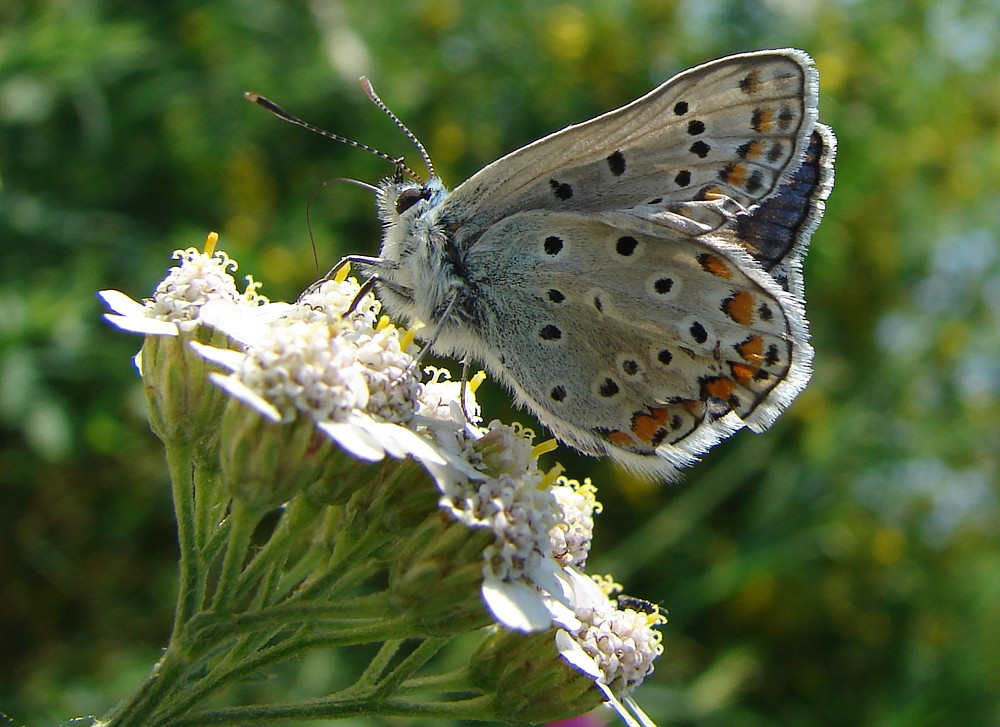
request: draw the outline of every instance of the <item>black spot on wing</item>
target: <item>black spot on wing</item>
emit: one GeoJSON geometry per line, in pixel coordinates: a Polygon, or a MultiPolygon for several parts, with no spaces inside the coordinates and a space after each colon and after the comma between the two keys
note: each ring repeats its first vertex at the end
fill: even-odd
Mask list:
{"type": "Polygon", "coordinates": [[[616,243],[616,251],[619,255],[627,257],[632,255],[635,251],[638,245],[638,241],[633,236],[621,236],[616,243]]]}
{"type": "Polygon", "coordinates": [[[556,198],[565,201],[573,197],[573,187],[567,183],[562,183],[555,179],[550,179],[549,183],[556,198]]]}
{"type": "Polygon", "coordinates": [[[607,163],[612,174],[617,177],[622,175],[626,169],[626,161],[624,155],[620,150],[617,150],[607,157],[607,163]]]}

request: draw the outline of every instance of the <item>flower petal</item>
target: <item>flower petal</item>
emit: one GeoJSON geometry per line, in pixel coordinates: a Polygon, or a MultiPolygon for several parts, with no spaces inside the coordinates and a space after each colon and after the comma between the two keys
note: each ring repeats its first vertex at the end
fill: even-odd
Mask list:
{"type": "MultiPolygon", "coordinates": [[[[537,567],[532,569],[530,575],[533,582],[557,599],[564,594],[565,582],[559,577],[563,569],[550,557],[546,557],[541,559],[537,567]]],[[[563,602],[568,604],[570,600],[560,598],[563,602]]]]}
{"type": "Polygon", "coordinates": [[[142,317],[146,317],[146,307],[142,304],[120,291],[108,289],[98,292],[98,297],[100,297],[108,308],[115,313],[123,316],[142,317]]]}
{"type": "Polygon", "coordinates": [[[237,370],[246,358],[246,354],[241,352],[229,349],[222,349],[215,347],[202,344],[196,341],[191,341],[190,346],[199,356],[228,370],[233,371],[237,370]]]}
{"type": "Polygon", "coordinates": [[[149,335],[158,335],[175,336],[179,334],[179,329],[175,323],[146,317],[139,317],[111,314],[104,314],[104,318],[111,324],[120,329],[128,332],[149,335]]]}
{"type": "Polygon", "coordinates": [[[534,586],[523,583],[509,583],[487,579],[482,586],[482,597],[488,609],[497,621],[508,628],[525,632],[535,632],[545,630],[551,626],[551,617],[542,597],[534,586]]]}
{"type": "Polygon", "coordinates": [[[574,667],[597,680],[602,676],[599,666],[567,631],[560,629],[556,634],[555,640],[556,646],[561,656],[574,667]]]}
{"type": "Polygon", "coordinates": [[[337,442],[341,447],[360,459],[371,461],[378,461],[384,459],[384,452],[375,444],[368,441],[353,424],[338,422],[321,422],[316,425],[322,431],[337,442]]]}
{"type": "Polygon", "coordinates": [[[282,421],[281,413],[272,405],[247,386],[233,376],[227,376],[217,373],[212,373],[208,376],[211,381],[236,399],[245,404],[273,422],[278,423],[282,421]]]}
{"type": "Polygon", "coordinates": [[[425,463],[445,464],[445,459],[433,446],[422,437],[401,425],[389,422],[376,422],[366,418],[364,426],[367,431],[376,435],[382,444],[392,443],[400,454],[389,451],[394,456],[401,457],[408,454],[425,463]]]}
{"type": "Polygon", "coordinates": [[[267,333],[270,323],[291,310],[293,306],[286,303],[275,303],[259,306],[252,306],[228,299],[215,299],[204,304],[199,311],[199,316],[202,322],[220,331],[235,341],[251,346],[267,333]]]}
{"type": "Polygon", "coordinates": [[[595,581],[584,573],[572,567],[565,567],[559,579],[573,590],[570,595],[573,606],[577,609],[598,609],[607,607],[609,601],[608,597],[595,581]]]}
{"type": "Polygon", "coordinates": [[[651,722],[643,724],[637,721],[621,702],[617,698],[610,689],[610,687],[599,680],[594,683],[604,693],[609,703],[615,710],[624,723],[629,727],[657,727],[651,722]]]}
{"type": "Polygon", "coordinates": [[[627,696],[622,700],[625,705],[637,718],[642,727],[656,727],[656,726],[652,719],[640,708],[638,704],[632,696],[627,696]]]}

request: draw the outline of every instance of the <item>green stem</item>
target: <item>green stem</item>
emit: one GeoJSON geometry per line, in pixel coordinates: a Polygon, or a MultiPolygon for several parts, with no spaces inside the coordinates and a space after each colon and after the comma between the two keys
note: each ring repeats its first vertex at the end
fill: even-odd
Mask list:
{"type": "Polygon", "coordinates": [[[207,614],[205,619],[188,630],[191,638],[206,639],[218,641],[238,635],[249,635],[255,632],[297,625],[304,622],[317,626],[324,621],[354,622],[375,619],[386,620],[393,612],[384,592],[374,594],[338,601],[320,601],[284,603],[256,611],[229,616],[222,615],[217,618],[207,614]]]}
{"type": "Polygon", "coordinates": [[[219,471],[217,465],[202,460],[198,457],[194,464],[195,543],[199,552],[203,552],[217,523],[221,521],[223,513],[221,509],[223,502],[220,498],[221,485],[219,471]]]}
{"type": "Polygon", "coordinates": [[[177,520],[179,551],[179,583],[173,630],[167,650],[147,677],[133,692],[114,707],[102,721],[122,725],[139,724],[149,704],[155,704],[172,685],[173,678],[182,668],[183,657],[178,639],[185,625],[198,610],[202,591],[199,585],[203,580],[198,558],[194,506],[194,483],[193,448],[186,440],[164,439],[174,507],[177,520]]]}
{"type": "Polygon", "coordinates": [[[378,642],[399,638],[411,638],[415,636],[408,619],[401,618],[372,624],[367,624],[339,630],[334,634],[312,635],[301,629],[284,641],[260,650],[254,655],[244,659],[233,659],[234,663],[216,667],[195,685],[184,693],[165,710],[149,721],[150,725],[175,725],[180,716],[226,685],[288,660],[306,651],[323,648],[331,648],[378,642]]]}
{"type": "Polygon", "coordinates": [[[410,676],[419,669],[436,654],[450,641],[452,637],[427,637],[384,678],[378,682],[378,690],[376,694],[384,696],[395,692],[398,687],[410,676]]]}
{"type": "Polygon", "coordinates": [[[154,705],[161,703],[163,695],[175,686],[182,667],[179,661],[177,652],[168,648],[164,654],[144,680],[134,691],[123,699],[104,716],[94,723],[94,727],[104,727],[114,725],[114,727],[142,727],[146,722],[146,717],[154,705]]]}
{"type": "Polygon", "coordinates": [[[375,657],[371,660],[363,673],[349,691],[356,691],[362,694],[369,694],[378,683],[379,679],[404,642],[403,640],[396,639],[384,642],[375,657]]]}
{"type": "Polygon", "coordinates": [[[230,609],[236,598],[236,585],[244,564],[254,530],[262,517],[260,511],[250,507],[238,500],[234,500],[229,518],[230,523],[229,540],[211,610],[218,612],[224,612],[230,609]]]}
{"type": "Polygon", "coordinates": [[[304,497],[299,496],[292,499],[283,513],[277,527],[268,540],[256,553],[240,574],[236,588],[237,598],[242,598],[255,589],[274,567],[281,568],[287,560],[294,541],[310,531],[309,522],[317,517],[320,510],[304,497]]]}
{"type": "Polygon", "coordinates": [[[482,720],[496,718],[491,698],[482,696],[457,701],[432,703],[405,700],[401,699],[371,701],[363,699],[343,701],[328,699],[309,700],[297,703],[239,707],[204,711],[175,722],[178,727],[194,727],[202,725],[243,725],[272,723],[279,720],[295,720],[342,719],[352,717],[387,717],[391,716],[445,719],[482,720]]]}
{"type": "Polygon", "coordinates": [[[166,445],[166,453],[171,483],[173,502],[177,520],[179,548],[179,582],[178,597],[173,630],[175,636],[199,608],[198,596],[199,592],[198,583],[200,575],[196,567],[197,563],[196,529],[194,507],[194,476],[191,445],[185,443],[167,440],[166,445]]]}

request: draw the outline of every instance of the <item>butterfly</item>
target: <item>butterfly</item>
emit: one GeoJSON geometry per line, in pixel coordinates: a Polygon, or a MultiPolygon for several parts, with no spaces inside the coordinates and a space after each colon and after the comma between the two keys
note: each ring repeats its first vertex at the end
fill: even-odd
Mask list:
{"type": "Polygon", "coordinates": [[[758,432],[768,428],[810,380],[813,351],[808,341],[801,262],[832,188],[836,140],[830,128],[817,121],[818,76],[812,58],[801,50],[783,49],[733,55],[686,70],[630,104],[542,138],[491,163],[450,192],[434,174],[425,182],[390,176],[378,188],[378,213],[385,229],[379,257],[347,256],[370,276],[388,314],[425,325],[420,334],[437,354],[480,362],[560,440],[587,454],[608,457],[637,473],[669,480],[717,442],[744,426],[758,432]]]}

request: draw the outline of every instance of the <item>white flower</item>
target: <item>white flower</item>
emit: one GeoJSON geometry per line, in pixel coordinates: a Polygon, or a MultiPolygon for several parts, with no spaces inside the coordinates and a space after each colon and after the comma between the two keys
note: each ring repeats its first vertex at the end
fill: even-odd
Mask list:
{"type": "Polygon", "coordinates": [[[302,415],[311,417],[318,429],[356,456],[373,462],[388,454],[397,458],[411,455],[429,464],[443,465],[445,461],[428,442],[410,430],[391,422],[409,420],[416,405],[417,384],[412,377],[411,359],[402,349],[395,328],[388,325],[374,331],[364,313],[344,320],[343,311],[326,304],[334,297],[333,306],[348,306],[360,288],[354,280],[324,284],[310,294],[310,303],[248,311],[245,307],[220,301],[204,306],[202,320],[243,345],[243,351],[224,350],[192,343],[193,348],[201,355],[232,372],[228,375],[213,374],[212,382],[275,423],[287,423],[302,415]]]}
{"type": "Polygon", "coordinates": [[[267,301],[255,292],[259,286],[249,278],[246,292],[240,293],[230,272],[236,270],[237,264],[221,251],[212,251],[219,235],[211,233],[206,243],[206,252],[200,252],[193,248],[174,251],[172,257],[181,262],[169,270],[167,275],[158,285],[152,297],[141,303],[118,291],[112,290],[101,291],[99,295],[112,312],[104,316],[108,321],[122,330],[150,335],[176,336],[183,331],[191,331],[199,325],[201,309],[209,302],[221,300],[253,306],[267,301]]]}
{"type": "Polygon", "coordinates": [[[417,414],[422,417],[440,422],[446,422],[450,424],[459,424],[463,429],[467,425],[474,426],[480,422],[480,408],[475,398],[475,388],[470,381],[465,387],[464,413],[461,401],[462,384],[458,381],[452,381],[450,372],[445,369],[428,366],[423,370],[430,375],[430,379],[422,383],[418,399],[417,414]]]}
{"type": "Polygon", "coordinates": [[[148,315],[148,308],[143,304],[133,299],[120,291],[114,290],[103,290],[97,294],[112,312],[104,315],[105,319],[110,323],[120,329],[129,332],[147,335],[174,336],[178,335],[180,331],[177,323],[153,318],[148,315]]]}
{"type": "Polygon", "coordinates": [[[602,506],[596,499],[596,489],[588,478],[583,484],[560,476],[551,490],[562,512],[562,519],[550,532],[553,554],[560,565],[582,568],[586,563],[592,541],[594,526],[594,514],[600,512],[602,506]]]}
{"type": "Polygon", "coordinates": [[[547,475],[538,470],[530,442],[533,432],[492,422],[487,431],[469,426],[459,429],[456,421],[449,432],[442,425],[434,433],[448,459],[448,467],[430,469],[442,493],[439,505],[455,519],[472,529],[487,529],[493,532],[494,542],[484,550],[482,597],[495,619],[508,628],[528,632],[549,628],[553,620],[572,616],[560,602],[564,588],[559,579],[560,568],[552,556],[550,533],[562,516],[557,502],[547,485],[547,475]]]}
{"type": "Polygon", "coordinates": [[[572,665],[594,678],[595,684],[608,697],[608,702],[628,725],[649,725],[653,724],[629,695],[653,670],[653,662],[663,651],[660,632],[652,628],[666,621],[654,605],[650,610],[618,607],[595,580],[572,568],[564,570],[572,585],[572,605],[580,624],[578,628],[558,630],[556,644],[563,658],[572,665]]]}

